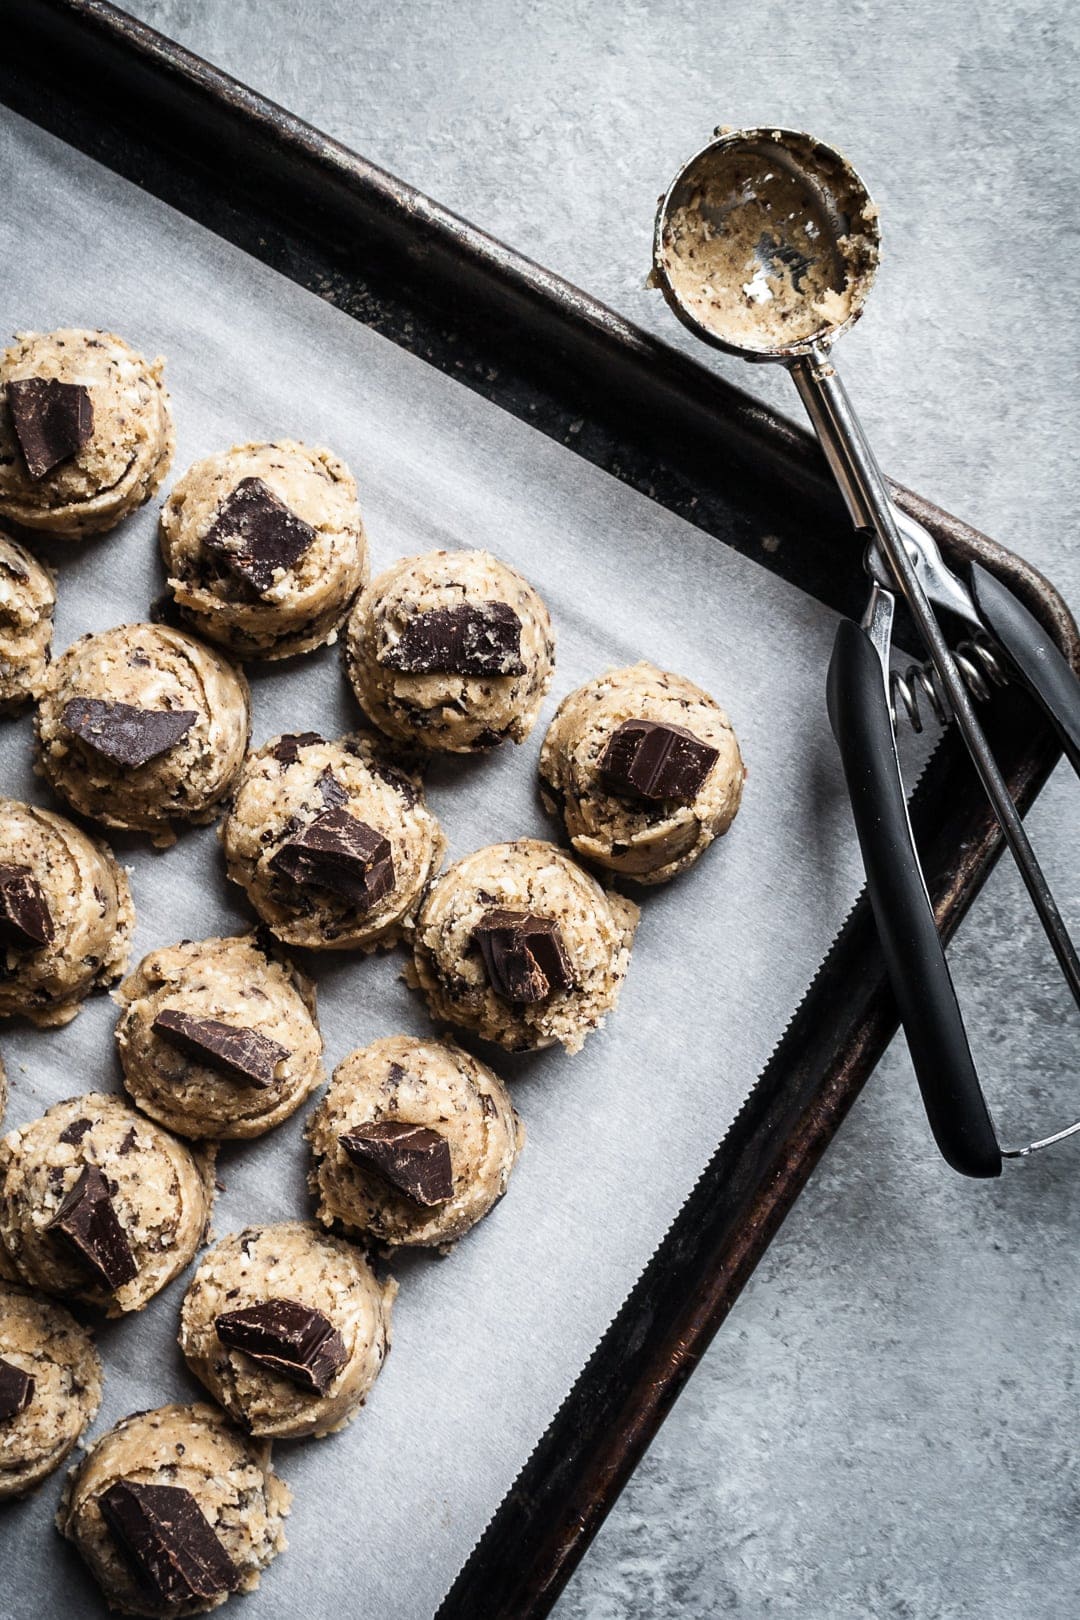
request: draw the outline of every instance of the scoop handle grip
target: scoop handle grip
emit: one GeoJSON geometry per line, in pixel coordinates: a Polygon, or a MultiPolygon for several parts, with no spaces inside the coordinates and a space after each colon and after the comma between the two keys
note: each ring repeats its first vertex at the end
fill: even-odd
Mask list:
{"type": "Polygon", "coordinates": [[[1075,772],[1080,773],[1080,682],[1066,658],[1032,614],[1002,582],[978,563],[971,563],[967,582],[980,619],[1007,655],[1023,683],[1043,709],[1058,736],[1064,752],[1075,772]]]}
{"type": "Polygon", "coordinates": [[[866,631],[848,619],[839,623],[828,675],[828,712],[841,757],[877,927],[930,1126],[943,1157],[958,1172],[975,1178],[1000,1175],[1003,1159],[974,1065],[913,838],[881,664],[866,631]]]}

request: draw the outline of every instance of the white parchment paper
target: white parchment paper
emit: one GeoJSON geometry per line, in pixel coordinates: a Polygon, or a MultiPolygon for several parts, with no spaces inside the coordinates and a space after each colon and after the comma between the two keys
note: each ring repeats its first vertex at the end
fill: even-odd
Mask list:
{"type": "MultiPolygon", "coordinates": [[[[511,1080],[529,1138],[506,1200],[450,1257],[402,1261],[392,1356],[367,1408],[342,1436],[276,1448],[277,1465],[295,1491],[289,1550],[236,1610],[254,1616],[357,1614],[377,1620],[414,1620],[431,1614],[747,1095],[857,894],[862,879],[822,695],[835,621],[819,604],[28,123],[4,112],[0,135],[2,330],[101,325],[166,358],[179,438],[173,477],[198,457],[242,440],[287,436],[328,444],[356,472],[377,569],[399,555],[440,546],[487,546],[521,568],[547,599],[558,634],[557,677],[537,730],[522,748],[432,770],[428,797],[449,833],[451,858],[504,837],[553,835],[533,786],[540,739],[558,698],[605,666],[647,657],[702,682],[730,709],[751,774],[734,829],[687,878],[643,898],[644,915],[620,1008],[582,1053],[494,1061],[511,1080]]],[[[153,946],[244,927],[245,905],[226,885],[214,829],[205,829],[164,854],[123,842],[139,918],[133,962],[153,946]]],[[[81,546],[41,546],[60,571],[56,649],[85,631],[145,617],[162,583],[155,542],[156,502],[108,538],[81,546]]],[[[49,1033],[11,1027],[0,1034],[12,1084],[8,1129],[82,1089],[118,1087],[111,1001],[97,997],[68,1028],[49,1033]]],[[[9,1620],[99,1612],[89,1579],[50,1525],[61,1480],[54,1478],[28,1503],[1,1511],[0,1613],[9,1620]]],[[[328,1065],[381,1034],[429,1030],[423,1005],[402,985],[400,952],[382,959],[314,958],[328,1065]]],[[[138,1317],[101,1328],[107,1390],[95,1434],[129,1411],[198,1395],[174,1345],[181,1279],[138,1317]]],[[[264,1140],[223,1151],[216,1231],[308,1212],[301,1118],[264,1140]]],[[[333,648],[282,671],[254,672],[254,742],[285,729],[340,734],[357,718],[333,648]]],[[[31,725],[0,722],[0,792],[48,802],[31,769],[31,725]]]]}

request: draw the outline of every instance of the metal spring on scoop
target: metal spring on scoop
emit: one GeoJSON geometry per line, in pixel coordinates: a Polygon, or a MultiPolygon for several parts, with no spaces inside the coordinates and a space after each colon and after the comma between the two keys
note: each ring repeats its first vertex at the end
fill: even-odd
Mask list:
{"type": "MultiPolygon", "coordinates": [[[[924,663],[912,663],[901,672],[894,670],[890,676],[890,697],[894,729],[901,709],[915,733],[923,732],[925,717],[921,708],[923,704],[943,727],[952,716],[946,696],[940,688],[934,666],[928,661],[924,663]]],[[[980,639],[971,639],[958,644],[952,655],[957,668],[975,700],[982,703],[988,700],[994,687],[1007,685],[1009,677],[1005,666],[992,647],[980,639]]]]}

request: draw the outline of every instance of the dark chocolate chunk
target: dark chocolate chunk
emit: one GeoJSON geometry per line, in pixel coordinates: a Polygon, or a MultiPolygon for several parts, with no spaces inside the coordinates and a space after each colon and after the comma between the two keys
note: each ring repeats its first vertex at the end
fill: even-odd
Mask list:
{"type": "Polygon", "coordinates": [[[325,740],[318,734],[313,732],[306,732],[297,734],[285,734],[278,738],[271,752],[273,758],[286,765],[297,761],[301,749],[307,746],[321,743],[325,740]]]}
{"type": "Polygon", "coordinates": [[[409,807],[414,806],[420,799],[420,788],[413,778],[397,767],[376,759],[372,759],[367,762],[371,771],[395,790],[409,807]]]}
{"type": "Polygon", "coordinates": [[[10,1420],[25,1411],[32,1401],[35,1389],[35,1380],[32,1376],[5,1359],[0,1358],[0,1421],[10,1420]]]}
{"type": "Polygon", "coordinates": [[[177,1010],[164,1008],[153,1019],[152,1029],[180,1051],[223,1072],[228,1076],[260,1089],[266,1089],[274,1084],[277,1065],[290,1056],[289,1050],[276,1041],[250,1028],[234,1026],[215,1019],[200,1018],[177,1010]]]}
{"type": "Polygon", "coordinates": [[[55,931],[50,911],[41,887],[28,866],[4,862],[0,867],[0,944],[23,950],[39,949],[53,940],[55,931]]]}
{"type": "Polygon", "coordinates": [[[496,908],[486,914],[475,930],[474,939],[480,948],[491,987],[506,1000],[521,1004],[539,1002],[554,992],[570,990],[574,982],[573,969],[564,944],[558,923],[553,919],[529,913],[496,908]]]}
{"type": "Polygon", "coordinates": [[[137,1265],[126,1234],[116,1214],[105,1177],[96,1165],[88,1164],[46,1228],[64,1240],[74,1253],[111,1292],[137,1277],[137,1265]]]}
{"type": "Polygon", "coordinates": [[[136,768],[173,748],[186,734],[199,717],[197,711],[143,709],[126,703],[88,698],[76,698],[66,703],[61,715],[61,724],[102,757],[112,764],[127,768],[136,768]]]}
{"type": "Polygon", "coordinates": [[[288,1379],[312,1394],[325,1395],[337,1373],[348,1358],[342,1337],[325,1313],[292,1300],[275,1297],[256,1305],[217,1315],[215,1330],[220,1341],[228,1347],[241,1350],[267,1369],[288,1379]]]}
{"type": "Polygon", "coordinates": [[[250,584],[260,595],[272,587],[276,570],[291,570],[311,546],[316,536],[316,530],[290,510],[259,477],[250,477],[242,480],[218,507],[212,525],[204,537],[204,544],[237,577],[250,584]]]}
{"type": "Polygon", "coordinates": [[[37,377],[7,382],[6,391],[14,429],[31,479],[37,481],[43,478],[57,465],[75,455],[93,433],[93,404],[86,386],[37,377]]]}
{"type": "Polygon", "coordinates": [[[301,887],[313,887],[338,892],[358,909],[368,910],[393,889],[395,878],[390,842],[381,834],[340,807],[323,812],[306,826],[289,836],[268,863],[301,887]]]}
{"type": "Polygon", "coordinates": [[[212,1598],[238,1589],[241,1575],[190,1491],[182,1487],[144,1484],[131,1479],[120,1479],[97,1497],[97,1506],[119,1551],[154,1604],[174,1611],[175,1606],[212,1598]]]}
{"type": "Polygon", "coordinates": [[[58,1138],[60,1142],[70,1144],[78,1144],[91,1128],[91,1121],[87,1118],[83,1117],[76,1119],[61,1132],[58,1138]]]}
{"type": "Polygon", "coordinates": [[[445,1202],[453,1196],[453,1174],[449,1143],[438,1131],[397,1120],[383,1120],[360,1126],[338,1138],[349,1159],[362,1168],[375,1171],[396,1189],[421,1206],[433,1207],[445,1202]]]}
{"type": "Polygon", "coordinates": [[[348,792],[327,767],[321,774],[318,780],[319,793],[325,808],[336,808],[345,806],[348,802],[348,792]]]}
{"type": "Polygon", "coordinates": [[[693,800],[718,757],[719,752],[682,727],[641,719],[624,721],[611,736],[599,761],[599,773],[606,786],[617,794],[651,800],[693,800]]]}
{"type": "Polygon", "coordinates": [[[475,676],[524,674],[525,666],[520,654],[521,620],[511,606],[498,600],[433,609],[416,615],[405,624],[398,641],[379,650],[377,661],[385,667],[416,674],[447,673],[475,676]]]}

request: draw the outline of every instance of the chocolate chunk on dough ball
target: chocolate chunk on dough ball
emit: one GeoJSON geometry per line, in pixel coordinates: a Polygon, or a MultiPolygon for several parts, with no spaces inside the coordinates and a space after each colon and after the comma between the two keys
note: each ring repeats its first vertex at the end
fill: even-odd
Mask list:
{"type": "Polygon", "coordinates": [[[48,1293],[73,1298],[104,1309],[110,1317],[141,1309],[189,1263],[204,1238],[213,1202],[213,1149],[196,1151],[109,1094],[91,1093],[55,1104],[45,1115],[0,1139],[0,1241],[21,1280],[48,1293]]]}
{"type": "Polygon", "coordinates": [[[196,631],[242,658],[278,659],[310,650],[332,640],[368,575],[367,547],[354,480],[345,465],[328,451],[292,441],[244,444],[196,463],[175,486],[162,510],[160,540],[170,589],[179,610],[196,631]]]}
{"type": "Polygon", "coordinates": [[[415,927],[413,980],[425,993],[433,1017],[454,1023],[512,1051],[541,1048],[559,1042],[572,1054],[616,1004],[626,971],[639,914],[636,904],[613,892],[607,892],[572,859],[547,842],[525,839],[480,849],[449,868],[430,888],[415,927]]]}
{"type": "Polygon", "coordinates": [[[183,632],[152,624],[131,624],[79,638],[52,664],[36,718],[39,766],[53,788],[78,812],[114,828],[149,833],[161,847],[176,841],[175,823],[204,823],[215,818],[242,765],[250,727],[250,693],[243,674],[218,653],[183,632]]]}
{"type": "Polygon", "coordinates": [[[436,818],[426,807],[418,779],[385,762],[377,746],[359,734],[328,742],[312,732],[276,737],[248,757],[221,833],[229,878],[242,887],[267,928],[286,943],[316,949],[373,949],[391,945],[410,931],[426,883],[440,865],[446,843],[436,818]]]}
{"type": "Polygon", "coordinates": [[[0,356],[0,516],[23,526],[74,539],[107,531],[150,498],[161,482],[171,461],[174,438],[161,358],[148,362],[116,335],[100,331],[63,329],[47,334],[23,333],[0,356]]]}
{"type": "Polygon", "coordinates": [[[641,884],[663,883],[695,862],[714,839],[727,831],[739,808],[745,773],[737,741],[726,714],[709,694],[686,679],[645,662],[603,674],[568,695],[559,706],[546,735],[540,757],[541,792],[548,811],[561,817],[576,853],[641,884]]]}
{"type": "Polygon", "coordinates": [[[390,1348],[390,1318],[397,1282],[380,1283],[360,1250],[309,1222],[289,1222],[233,1233],[203,1258],[185,1297],[178,1341],[191,1369],[235,1421],[253,1434],[267,1439],[325,1435],[340,1430],[357,1414],[381,1369],[390,1348]]]}
{"type": "Polygon", "coordinates": [[[29,552],[0,530],[0,713],[12,713],[41,692],[50,655],[56,594],[52,573],[29,552]]]}
{"type": "Polygon", "coordinates": [[[0,1501],[21,1496],[35,1487],[62,1463],[98,1412],[102,1391],[102,1367],[89,1335],[59,1303],[39,1299],[24,1289],[0,1281],[0,1501]]]}
{"type": "Polygon", "coordinates": [[[259,1586],[260,1572],[286,1547],[283,1520],[290,1510],[291,1492],[271,1468],[269,1444],[241,1434],[215,1407],[202,1403],[164,1407],[125,1418],[96,1442],[82,1462],[70,1471],[56,1521],[59,1531],[77,1546],[112,1609],[124,1614],[168,1618],[200,1614],[218,1607],[233,1592],[250,1592],[259,1586]]]}
{"type": "Polygon", "coordinates": [[[112,984],[125,970],[135,916],[126,875],[107,848],[60,815],[17,801],[0,799],[0,1016],[23,1016],[43,1027],[69,1022],[88,993],[112,984]]]}
{"type": "Polygon", "coordinates": [[[348,623],[346,669],[358,701],[368,718],[388,735],[436,751],[467,752],[492,748],[508,739],[521,743],[533,726],[553,673],[554,637],[547,608],[533,587],[515,570],[485,551],[439,551],[403,559],[384,572],[362,593],[348,623]]]}
{"type": "Polygon", "coordinates": [[[258,935],[185,941],[149,952],[115,995],[123,1010],[115,1032],[127,1090],[141,1109],[166,1127],[190,1138],[247,1138],[260,1136],[284,1120],[322,1083],[324,1076],[314,984],[280,954],[266,949],[258,935]]]}
{"type": "Polygon", "coordinates": [[[525,1135],[502,1081],[488,1066],[453,1043],[396,1036],[380,1039],[343,1059],[306,1129],[313,1157],[310,1183],[321,1222],[395,1246],[444,1246],[456,1241],[485,1215],[504,1194],[525,1135]]]}

